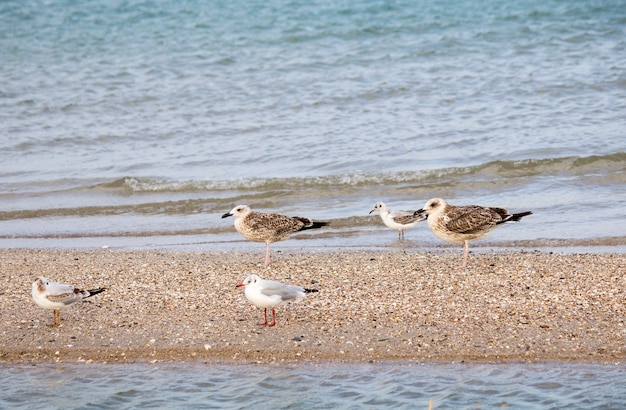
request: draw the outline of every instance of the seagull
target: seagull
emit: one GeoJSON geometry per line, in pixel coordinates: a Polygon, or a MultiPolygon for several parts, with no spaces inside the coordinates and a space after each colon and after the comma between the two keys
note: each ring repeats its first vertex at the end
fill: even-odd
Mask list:
{"type": "Polygon", "coordinates": [[[397,212],[393,212],[382,202],[377,202],[369,213],[372,214],[372,212],[379,211],[382,220],[385,225],[390,228],[398,231],[398,240],[404,239],[404,231],[414,227],[422,220],[426,219],[426,215],[421,214],[417,215],[413,213],[397,212]]]}
{"type": "Polygon", "coordinates": [[[264,308],[264,322],[259,325],[272,327],[276,325],[276,318],[275,307],[283,305],[290,301],[304,297],[306,293],[318,292],[318,289],[307,289],[294,285],[287,285],[276,281],[268,280],[263,280],[258,276],[253,274],[246,277],[243,282],[235,287],[245,287],[245,295],[249,302],[258,308],[264,308]],[[272,307],[272,313],[273,321],[270,325],[267,320],[267,308],[272,307]]]}
{"type": "Polygon", "coordinates": [[[106,288],[100,288],[88,290],[82,290],[70,285],[53,282],[44,277],[40,277],[32,283],[32,297],[35,303],[42,308],[53,310],[53,323],[47,326],[56,327],[61,325],[60,311],[67,308],[76,302],[100,293],[106,290],[106,288]]]}
{"type": "Polygon", "coordinates": [[[428,224],[433,234],[440,239],[450,243],[463,244],[464,254],[462,268],[466,267],[468,252],[468,242],[486,237],[496,226],[508,222],[519,222],[522,217],[533,214],[529,211],[512,214],[504,208],[476,206],[457,206],[451,205],[441,198],[431,198],[422,209],[415,211],[416,215],[426,214],[428,218],[428,224]]]}
{"type": "Polygon", "coordinates": [[[229,212],[222,215],[222,219],[231,216],[235,216],[234,226],[239,233],[247,239],[254,242],[266,242],[266,255],[265,266],[270,265],[270,243],[288,239],[290,235],[296,232],[309,229],[316,229],[328,225],[328,222],[314,222],[310,219],[305,217],[291,217],[279,214],[252,211],[248,205],[238,205],[229,212]]]}

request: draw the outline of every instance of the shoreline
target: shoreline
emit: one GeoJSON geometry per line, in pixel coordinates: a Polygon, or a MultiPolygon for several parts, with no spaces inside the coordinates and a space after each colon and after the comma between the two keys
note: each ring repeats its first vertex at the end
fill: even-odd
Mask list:
{"type": "Polygon", "coordinates": [[[446,251],[428,252],[412,249],[343,252],[273,252],[271,267],[261,267],[263,253],[254,253],[152,250],[139,251],[56,249],[4,249],[0,251],[0,305],[3,311],[0,333],[3,343],[0,365],[53,362],[117,363],[187,361],[204,361],[209,363],[368,362],[418,361],[423,362],[623,362],[626,358],[626,271],[624,254],[559,254],[531,251],[506,251],[470,253],[467,269],[455,269],[462,257],[457,248],[446,251]],[[278,326],[271,328],[257,326],[264,313],[247,302],[242,290],[234,287],[250,272],[265,278],[316,289],[320,291],[276,309],[278,326]],[[39,276],[84,288],[105,287],[110,289],[61,312],[61,328],[49,328],[53,314],[36,306],[30,297],[30,284],[39,276]]]}

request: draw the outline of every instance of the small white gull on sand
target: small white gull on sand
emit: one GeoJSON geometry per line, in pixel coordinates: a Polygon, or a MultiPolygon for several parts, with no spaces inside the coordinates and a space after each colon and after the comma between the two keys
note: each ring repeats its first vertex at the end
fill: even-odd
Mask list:
{"type": "Polygon", "coordinates": [[[464,252],[463,263],[459,268],[464,268],[467,262],[468,252],[468,242],[486,237],[494,228],[503,223],[520,221],[522,217],[533,214],[529,211],[512,214],[504,208],[488,207],[472,205],[466,206],[457,206],[451,205],[441,198],[434,198],[427,201],[423,208],[415,212],[416,215],[428,214],[428,224],[433,234],[440,239],[450,243],[463,244],[464,252]]]}
{"type": "Polygon", "coordinates": [[[239,233],[247,239],[254,242],[266,242],[266,253],[265,266],[270,265],[270,243],[281,241],[288,239],[293,233],[309,229],[316,229],[328,225],[326,222],[315,222],[308,218],[295,216],[291,217],[279,214],[253,211],[246,205],[238,205],[229,212],[222,215],[222,219],[231,216],[235,216],[234,226],[239,233]]]}
{"type": "Polygon", "coordinates": [[[307,289],[294,285],[287,285],[276,281],[268,280],[263,280],[258,276],[253,274],[246,277],[243,282],[237,285],[237,287],[245,287],[245,295],[249,302],[258,308],[264,308],[264,322],[259,325],[272,327],[276,325],[276,318],[275,307],[283,305],[290,301],[304,297],[306,293],[319,292],[315,289],[307,289]],[[267,320],[267,308],[272,308],[272,313],[273,321],[270,325],[267,320]]]}
{"type": "Polygon", "coordinates": [[[47,326],[57,327],[61,325],[60,311],[69,307],[73,304],[84,299],[100,293],[106,290],[106,288],[100,288],[88,290],[83,290],[70,285],[53,282],[44,277],[40,277],[32,283],[32,297],[35,303],[42,308],[46,309],[53,310],[53,323],[47,326]]]}
{"type": "Polygon", "coordinates": [[[398,240],[404,239],[404,231],[414,227],[422,220],[426,219],[426,215],[421,214],[417,215],[413,213],[399,212],[393,212],[382,202],[377,202],[369,213],[371,214],[376,211],[379,211],[382,220],[385,225],[390,228],[398,231],[398,240]]]}

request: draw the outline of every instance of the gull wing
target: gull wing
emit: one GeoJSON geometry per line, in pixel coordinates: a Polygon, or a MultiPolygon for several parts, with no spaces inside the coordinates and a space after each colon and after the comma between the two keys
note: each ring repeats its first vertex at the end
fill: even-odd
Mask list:
{"type": "Polygon", "coordinates": [[[425,215],[420,214],[416,215],[406,213],[408,214],[397,214],[392,217],[393,221],[400,224],[405,225],[410,224],[414,222],[419,221],[426,219],[425,215]]]}
{"type": "Polygon", "coordinates": [[[469,234],[481,232],[487,227],[494,225],[502,219],[502,216],[497,212],[489,208],[478,206],[459,206],[449,210],[446,215],[447,219],[445,224],[446,228],[453,232],[464,234],[469,234]]]}
{"type": "Polygon", "coordinates": [[[62,303],[68,305],[73,303],[83,298],[84,291],[69,285],[57,283],[49,283],[46,289],[45,293],[47,299],[53,302],[62,303]]]}
{"type": "Polygon", "coordinates": [[[278,296],[285,301],[295,299],[304,294],[304,289],[301,287],[293,285],[285,285],[281,283],[274,281],[264,281],[261,291],[262,294],[269,297],[278,296]]]}

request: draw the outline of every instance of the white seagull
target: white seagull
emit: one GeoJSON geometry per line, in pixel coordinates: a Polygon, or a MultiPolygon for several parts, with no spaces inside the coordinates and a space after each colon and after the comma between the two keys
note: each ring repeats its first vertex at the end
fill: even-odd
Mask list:
{"type": "Polygon", "coordinates": [[[81,300],[105,291],[107,288],[100,288],[88,290],[82,290],[70,285],[53,282],[44,277],[40,277],[32,283],[32,297],[35,303],[42,308],[46,309],[53,310],[53,323],[47,326],[56,327],[61,325],[60,311],[69,307],[73,304],[81,300]]]}
{"type": "Polygon", "coordinates": [[[235,216],[234,226],[239,233],[247,239],[254,242],[266,242],[266,255],[265,266],[270,265],[270,243],[281,241],[288,239],[290,235],[296,232],[309,229],[316,229],[328,225],[326,222],[315,222],[308,218],[295,216],[291,217],[279,214],[252,211],[248,205],[238,205],[229,212],[222,215],[222,219],[231,216],[235,216]]]}
{"type": "Polygon", "coordinates": [[[463,263],[459,268],[464,268],[467,262],[468,252],[468,242],[484,238],[498,225],[508,222],[519,222],[522,217],[533,214],[529,211],[512,214],[505,209],[501,208],[471,205],[467,206],[457,206],[451,205],[441,198],[431,198],[422,209],[415,211],[415,215],[428,214],[428,224],[433,234],[440,239],[450,243],[463,244],[464,254],[463,263]]]}
{"type": "Polygon", "coordinates": [[[263,280],[258,276],[253,274],[246,277],[243,282],[235,287],[245,287],[245,295],[249,302],[258,308],[264,308],[264,322],[259,325],[272,327],[276,325],[276,318],[275,307],[283,305],[290,301],[304,297],[306,293],[318,292],[318,289],[307,289],[294,285],[287,285],[276,281],[268,280],[263,280]],[[273,321],[270,325],[267,320],[267,308],[272,308],[272,313],[273,321]]]}
{"type": "Polygon", "coordinates": [[[413,213],[399,212],[393,212],[382,202],[377,202],[369,213],[371,214],[376,211],[379,211],[382,220],[385,225],[390,228],[398,231],[398,240],[404,239],[404,231],[414,227],[422,220],[426,219],[426,215],[421,214],[417,215],[413,213]]]}

